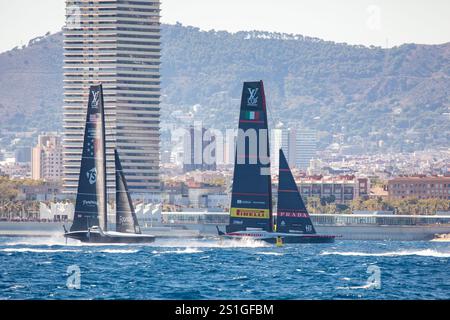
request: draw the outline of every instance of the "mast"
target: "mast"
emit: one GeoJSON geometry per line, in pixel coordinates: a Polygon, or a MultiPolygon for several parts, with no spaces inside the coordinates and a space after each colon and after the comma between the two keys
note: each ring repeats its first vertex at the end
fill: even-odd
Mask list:
{"type": "Polygon", "coordinates": [[[114,152],[115,156],[115,169],[116,191],[116,232],[141,234],[141,231],[139,225],[128,189],[127,183],[125,177],[118,153],[116,148],[114,152]]]}
{"type": "Polygon", "coordinates": [[[282,233],[292,233],[315,234],[316,232],[309,215],[307,209],[299,192],[293,176],[283,151],[280,148],[279,157],[279,178],[278,195],[277,218],[277,224],[276,231],[282,233]]]}
{"type": "Polygon", "coordinates": [[[100,226],[105,232],[107,229],[107,205],[106,182],[105,129],[103,94],[102,85],[90,86],[83,146],[77,194],[74,217],[74,221],[71,227],[70,231],[75,231],[86,230],[93,226],[100,226]]]}
{"type": "Polygon", "coordinates": [[[233,182],[230,212],[230,223],[227,227],[227,232],[244,231],[248,228],[260,228],[269,232],[272,232],[272,196],[271,183],[268,126],[266,105],[263,82],[245,82],[243,88],[239,121],[233,182]]]}

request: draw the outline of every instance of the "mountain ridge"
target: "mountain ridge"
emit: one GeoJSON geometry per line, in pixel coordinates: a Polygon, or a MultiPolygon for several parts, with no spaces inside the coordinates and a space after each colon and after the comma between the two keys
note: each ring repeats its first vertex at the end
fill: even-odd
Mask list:
{"type": "MultiPolygon", "coordinates": [[[[232,127],[236,126],[242,80],[265,80],[267,100],[273,116],[272,123],[281,122],[288,126],[301,126],[318,130],[321,147],[325,147],[342,136],[342,143],[373,151],[382,147],[387,150],[421,150],[428,147],[447,147],[450,136],[447,113],[450,109],[450,43],[435,45],[407,44],[389,49],[351,45],[302,36],[262,31],[242,31],[234,33],[223,31],[202,31],[198,28],[175,25],[162,25],[162,121],[170,121],[173,110],[192,112],[192,106],[197,104],[195,117],[216,128],[232,127]],[[287,41],[286,36],[294,37],[287,41]]],[[[0,127],[6,130],[25,131],[44,131],[62,129],[62,33],[56,33],[35,40],[23,49],[16,49],[0,54],[0,115],[0,127]],[[26,95],[21,94],[22,87],[26,89],[26,95]]]]}

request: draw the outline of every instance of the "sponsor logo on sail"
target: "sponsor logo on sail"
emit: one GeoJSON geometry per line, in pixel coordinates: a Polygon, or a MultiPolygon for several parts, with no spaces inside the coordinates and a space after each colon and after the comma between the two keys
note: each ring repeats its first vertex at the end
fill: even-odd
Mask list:
{"type": "Polygon", "coordinates": [[[133,223],[133,221],[131,217],[125,217],[122,216],[119,218],[119,222],[120,224],[129,225],[133,223]]]}
{"type": "Polygon", "coordinates": [[[240,204],[250,204],[261,205],[265,205],[265,202],[264,201],[260,201],[246,200],[239,200],[241,199],[235,201],[237,202],[235,203],[240,204]]]}
{"type": "Polygon", "coordinates": [[[90,170],[86,172],[86,177],[87,175],[88,180],[91,185],[96,183],[97,173],[97,172],[96,168],[94,168],[90,169],[90,170]]]}
{"type": "Polygon", "coordinates": [[[269,217],[269,210],[267,209],[263,209],[243,208],[231,208],[231,217],[238,218],[249,218],[264,219],[268,219],[269,217]]]}
{"type": "Polygon", "coordinates": [[[92,98],[91,107],[95,109],[98,108],[100,96],[100,91],[92,91],[92,98]]]}
{"type": "Polygon", "coordinates": [[[303,212],[291,212],[281,211],[276,214],[281,217],[296,218],[308,218],[308,214],[303,212]]]}
{"type": "Polygon", "coordinates": [[[97,203],[97,201],[91,200],[83,200],[82,203],[83,206],[86,206],[91,207],[99,205],[97,203]]]}
{"type": "Polygon", "coordinates": [[[256,107],[258,104],[258,95],[257,95],[259,88],[248,88],[249,94],[248,100],[247,101],[247,105],[249,106],[256,107]]]}

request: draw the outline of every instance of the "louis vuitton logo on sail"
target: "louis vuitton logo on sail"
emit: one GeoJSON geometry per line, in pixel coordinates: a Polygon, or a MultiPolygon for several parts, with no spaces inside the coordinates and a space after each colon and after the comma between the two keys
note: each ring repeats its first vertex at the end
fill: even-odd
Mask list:
{"type": "Polygon", "coordinates": [[[98,108],[100,97],[100,91],[92,91],[92,98],[91,107],[94,108],[98,108]]]}
{"type": "Polygon", "coordinates": [[[257,107],[258,105],[258,96],[257,94],[259,90],[259,88],[248,88],[249,94],[249,96],[247,100],[247,105],[253,107],[257,107]]]}

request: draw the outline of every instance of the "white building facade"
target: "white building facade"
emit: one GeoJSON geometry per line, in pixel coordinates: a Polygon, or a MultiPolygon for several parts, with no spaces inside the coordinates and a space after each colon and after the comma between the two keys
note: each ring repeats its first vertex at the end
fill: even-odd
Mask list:
{"type": "Polygon", "coordinates": [[[32,150],[32,163],[31,168],[32,180],[60,181],[62,177],[62,165],[63,164],[61,135],[54,133],[56,134],[47,134],[39,135],[37,145],[32,150]]]}

